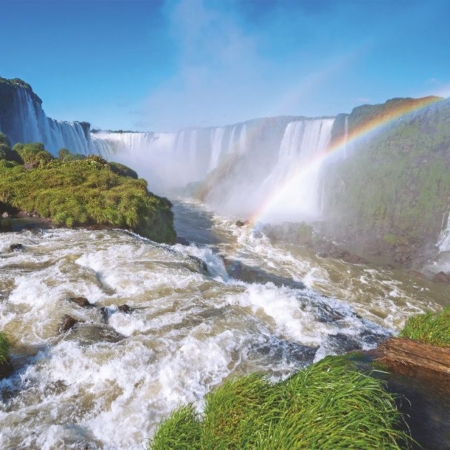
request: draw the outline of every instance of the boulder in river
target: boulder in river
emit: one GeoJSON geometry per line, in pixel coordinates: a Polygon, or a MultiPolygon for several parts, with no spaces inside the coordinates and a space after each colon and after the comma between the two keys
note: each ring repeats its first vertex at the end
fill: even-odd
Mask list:
{"type": "Polygon", "coordinates": [[[58,328],[59,334],[61,334],[65,333],[73,328],[79,321],[68,315],[64,315],[62,318],[58,328]]]}
{"type": "Polygon", "coordinates": [[[67,301],[74,303],[75,303],[81,307],[86,308],[94,307],[96,305],[91,304],[86,297],[71,297],[66,299],[69,300],[67,301]]]}
{"type": "Polygon", "coordinates": [[[9,250],[12,252],[18,252],[23,250],[24,248],[24,246],[22,244],[18,243],[14,243],[10,245],[9,250]]]}
{"type": "Polygon", "coordinates": [[[435,282],[450,283],[450,274],[446,273],[441,271],[441,272],[436,273],[431,280],[435,282]]]}

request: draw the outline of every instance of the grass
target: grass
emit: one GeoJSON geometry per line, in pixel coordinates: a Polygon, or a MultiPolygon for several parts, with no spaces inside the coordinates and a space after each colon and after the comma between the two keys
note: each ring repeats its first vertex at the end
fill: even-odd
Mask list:
{"type": "Polygon", "coordinates": [[[148,193],[146,181],[138,178],[135,172],[123,165],[108,162],[97,156],[91,156],[81,160],[77,159],[65,161],[55,159],[43,149],[42,144],[25,144],[18,144],[14,147],[25,162],[38,164],[30,170],[16,162],[4,160],[0,161],[0,203],[28,213],[36,213],[41,217],[51,219],[55,225],[68,227],[96,225],[117,227],[131,230],[158,242],[173,243],[176,236],[173,224],[173,215],[170,202],[164,198],[148,193]]]}
{"type": "Polygon", "coordinates": [[[0,365],[2,365],[8,363],[9,359],[10,344],[6,336],[3,332],[0,332],[0,365]]]}
{"type": "Polygon", "coordinates": [[[447,306],[440,314],[432,313],[430,312],[414,316],[408,319],[403,329],[400,333],[400,337],[408,338],[439,347],[450,347],[450,306],[447,306]]]}
{"type": "Polygon", "coordinates": [[[253,449],[266,450],[327,449],[394,449],[407,448],[411,442],[410,436],[396,429],[402,419],[396,408],[394,398],[384,390],[382,382],[356,370],[351,362],[344,357],[329,357],[274,385],[263,375],[256,374],[227,381],[206,397],[206,405],[203,415],[197,414],[192,405],[184,406],[175,411],[160,424],[149,446],[149,450],[176,449],[197,450],[253,449]]]}

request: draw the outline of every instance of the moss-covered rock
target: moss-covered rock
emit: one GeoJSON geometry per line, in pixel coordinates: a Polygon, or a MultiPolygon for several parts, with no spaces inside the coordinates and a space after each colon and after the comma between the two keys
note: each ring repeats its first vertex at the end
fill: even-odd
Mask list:
{"type": "MultiPolygon", "coordinates": [[[[382,130],[348,146],[347,158],[335,159],[323,169],[324,186],[323,209],[330,228],[342,237],[352,240],[357,239],[378,243],[383,248],[396,248],[401,247],[422,248],[436,243],[443,226],[443,222],[450,209],[450,100],[436,102],[413,113],[391,120],[382,130]]],[[[349,116],[347,124],[349,135],[369,124],[391,117],[395,111],[412,109],[424,101],[408,99],[394,99],[382,105],[356,107],[349,116]]],[[[343,132],[343,120],[340,120],[334,138],[343,132]]]]}
{"type": "Polygon", "coordinates": [[[66,162],[53,158],[39,143],[14,146],[28,166],[5,161],[0,167],[0,203],[7,208],[15,208],[28,213],[36,213],[41,217],[51,219],[55,225],[68,227],[98,225],[129,229],[157,242],[173,243],[176,237],[173,224],[173,214],[171,210],[171,204],[167,199],[156,196],[148,192],[146,180],[133,178],[135,171],[120,165],[120,169],[95,155],[82,160],[70,160],[66,162]]]}
{"type": "Polygon", "coordinates": [[[9,341],[4,333],[0,331],[0,379],[7,377],[12,371],[12,366],[10,360],[10,348],[11,346],[9,341]]]}

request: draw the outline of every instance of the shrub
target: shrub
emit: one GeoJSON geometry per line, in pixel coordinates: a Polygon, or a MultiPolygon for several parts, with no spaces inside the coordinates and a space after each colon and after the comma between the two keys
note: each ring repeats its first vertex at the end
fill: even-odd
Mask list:
{"type": "Polygon", "coordinates": [[[385,391],[381,381],[357,371],[349,360],[344,357],[329,357],[274,385],[264,375],[252,375],[234,380],[227,381],[206,397],[205,411],[202,417],[197,416],[191,405],[180,408],[160,424],[149,446],[151,450],[172,448],[183,449],[252,449],[277,450],[354,448],[393,449],[408,448],[412,439],[406,434],[396,429],[402,418],[396,408],[393,396],[385,391]]]}
{"type": "Polygon", "coordinates": [[[410,338],[421,342],[440,347],[450,347],[450,306],[448,306],[439,314],[429,312],[424,314],[420,314],[409,318],[406,323],[404,328],[400,333],[400,337],[410,338]]]}
{"type": "Polygon", "coordinates": [[[94,157],[66,162],[54,159],[48,160],[40,145],[30,144],[19,144],[18,151],[26,161],[46,161],[34,170],[25,170],[23,166],[13,166],[0,163],[0,201],[25,212],[36,212],[42,217],[52,219],[55,224],[61,226],[97,225],[127,228],[155,241],[171,243],[175,240],[171,203],[166,199],[155,196],[148,192],[145,180],[136,180],[132,178],[118,175],[112,172],[108,163],[99,157],[94,157]]]}

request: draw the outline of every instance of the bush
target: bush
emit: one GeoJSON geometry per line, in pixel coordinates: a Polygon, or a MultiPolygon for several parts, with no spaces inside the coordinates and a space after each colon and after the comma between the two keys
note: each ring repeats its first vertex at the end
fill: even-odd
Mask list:
{"type": "Polygon", "coordinates": [[[35,143],[23,144],[20,143],[16,144],[13,148],[20,156],[25,164],[34,165],[43,165],[47,164],[54,159],[52,155],[47,151],[45,149],[43,144],[39,142],[35,143]]]}
{"type": "Polygon", "coordinates": [[[149,449],[262,449],[266,450],[325,449],[347,448],[352,449],[397,449],[410,447],[411,439],[408,435],[396,429],[402,418],[396,408],[394,398],[384,390],[382,382],[372,377],[358,372],[346,357],[329,357],[274,385],[264,375],[253,375],[225,382],[215,391],[207,396],[203,417],[198,416],[191,405],[180,408],[159,425],[153,439],[149,444],[149,449]]]}
{"type": "Polygon", "coordinates": [[[400,337],[410,338],[418,341],[439,347],[450,347],[450,306],[448,306],[439,314],[432,313],[430,312],[414,316],[408,319],[403,329],[400,333],[400,337]]]}
{"type": "Polygon", "coordinates": [[[171,243],[175,241],[171,204],[167,199],[154,196],[148,192],[145,180],[137,180],[124,176],[120,176],[112,172],[108,163],[98,156],[67,162],[47,158],[45,149],[35,144],[17,145],[19,152],[26,161],[39,161],[39,168],[32,170],[25,170],[23,166],[13,166],[0,163],[0,201],[25,212],[36,212],[42,217],[51,219],[57,226],[71,226],[93,225],[110,226],[129,229],[155,241],[171,243]]]}

